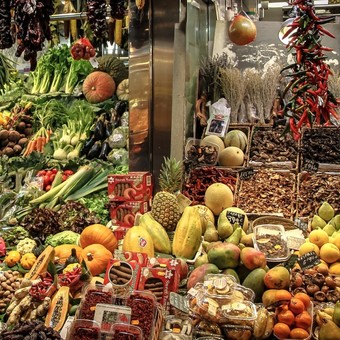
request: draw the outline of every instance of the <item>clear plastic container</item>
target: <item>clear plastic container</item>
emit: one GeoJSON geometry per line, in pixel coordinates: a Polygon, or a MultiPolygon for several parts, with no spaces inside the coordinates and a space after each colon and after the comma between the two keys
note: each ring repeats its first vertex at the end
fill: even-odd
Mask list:
{"type": "Polygon", "coordinates": [[[96,321],[84,319],[75,319],[72,323],[68,331],[66,340],[97,340],[101,339],[101,334],[100,325],[96,321]]]}
{"type": "Polygon", "coordinates": [[[224,334],[227,340],[248,340],[252,339],[252,335],[253,331],[252,327],[246,326],[225,325],[222,328],[224,334]]]}
{"type": "Polygon", "coordinates": [[[112,325],[110,334],[108,336],[112,337],[106,339],[119,340],[132,340],[130,339],[137,340],[143,340],[143,332],[141,328],[135,325],[133,325],[122,323],[114,323],[116,324],[112,325]]]}
{"type": "Polygon", "coordinates": [[[234,299],[232,300],[238,299],[242,301],[244,300],[254,302],[255,298],[255,294],[254,291],[241,285],[236,283],[232,287],[232,289],[228,295],[229,295],[230,299],[234,299]]]}
{"type": "Polygon", "coordinates": [[[257,312],[255,304],[249,301],[230,301],[221,307],[222,311],[222,315],[223,315],[228,325],[239,325],[252,327],[257,316],[257,312]]]}
{"type": "Polygon", "coordinates": [[[190,339],[192,338],[193,328],[192,321],[190,318],[181,316],[169,315],[165,317],[165,319],[163,323],[164,327],[164,332],[166,332],[166,334],[179,334],[185,337],[182,339],[190,339]]]}
{"type": "Polygon", "coordinates": [[[191,336],[187,336],[179,333],[174,333],[170,331],[163,331],[160,333],[159,340],[191,340],[192,338],[191,336]]]}
{"type": "Polygon", "coordinates": [[[217,164],[219,152],[221,151],[218,145],[214,143],[205,141],[204,140],[203,144],[201,139],[188,138],[185,148],[185,162],[193,166],[208,165],[212,166],[217,164]]]}
{"type": "Polygon", "coordinates": [[[142,291],[134,290],[130,295],[127,300],[127,304],[131,309],[131,324],[139,327],[143,330],[144,339],[151,339],[153,334],[153,330],[155,322],[157,307],[157,303],[156,298],[153,294],[146,291],[142,291]]]}
{"type": "Polygon", "coordinates": [[[262,224],[264,225],[259,225],[254,228],[254,233],[253,238],[254,244],[254,248],[263,252],[265,255],[268,262],[283,262],[289,259],[290,254],[290,250],[288,246],[288,242],[284,227],[285,226],[280,225],[268,224],[262,224]]]}

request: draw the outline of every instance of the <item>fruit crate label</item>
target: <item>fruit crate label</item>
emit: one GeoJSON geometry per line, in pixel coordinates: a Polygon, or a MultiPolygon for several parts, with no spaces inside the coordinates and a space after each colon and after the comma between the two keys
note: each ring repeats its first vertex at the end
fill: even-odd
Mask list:
{"type": "Polygon", "coordinates": [[[297,228],[303,231],[307,231],[308,229],[308,222],[305,222],[300,219],[301,218],[296,218],[294,222],[297,228]]]}
{"type": "Polygon", "coordinates": [[[239,171],[239,176],[240,180],[247,180],[251,178],[255,173],[254,169],[250,167],[248,167],[239,171]]]}
{"type": "Polygon", "coordinates": [[[238,213],[233,211],[227,211],[226,216],[230,223],[233,225],[236,223],[240,225],[242,228],[245,219],[245,215],[243,214],[238,213]]]}
{"type": "Polygon", "coordinates": [[[317,162],[307,159],[305,159],[304,162],[303,166],[303,170],[308,172],[311,173],[316,173],[318,171],[319,165],[317,162]]]}
{"type": "Polygon", "coordinates": [[[299,257],[297,261],[301,268],[302,269],[307,269],[311,268],[315,266],[321,262],[320,259],[317,254],[313,251],[311,251],[299,257]]]}
{"type": "Polygon", "coordinates": [[[170,292],[170,304],[177,309],[185,313],[189,313],[189,310],[187,304],[186,298],[183,296],[174,292],[170,292]]]}

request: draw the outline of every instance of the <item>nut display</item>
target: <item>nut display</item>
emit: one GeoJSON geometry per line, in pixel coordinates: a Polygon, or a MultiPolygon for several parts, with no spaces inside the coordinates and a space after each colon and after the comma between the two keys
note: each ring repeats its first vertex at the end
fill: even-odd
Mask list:
{"type": "Polygon", "coordinates": [[[218,146],[209,145],[205,145],[193,144],[191,146],[187,148],[186,153],[186,157],[184,163],[186,170],[188,170],[200,165],[215,165],[217,161],[218,155],[218,146]]]}
{"type": "Polygon", "coordinates": [[[237,200],[237,207],[243,209],[249,213],[282,213],[284,217],[289,218],[291,217],[295,206],[295,175],[288,171],[281,172],[262,169],[255,172],[255,173],[250,179],[241,181],[240,187],[237,200]]]}
{"type": "Polygon", "coordinates": [[[8,270],[0,274],[0,314],[4,313],[11,300],[14,295],[15,291],[17,291],[20,287],[20,286],[22,279],[19,272],[17,271],[8,270]]]}
{"type": "Polygon", "coordinates": [[[254,130],[252,137],[250,152],[250,162],[262,163],[283,162],[290,162],[293,169],[297,166],[298,144],[293,138],[291,134],[283,134],[284,130],[282,127],[273,129],[258,128],[254,130]]]}
{"type": "Polygon", "coordinates": [[[306,129],[303,133],[301,145],[301,152],[303,159],[308,159],[320,163],[340,164],[340,128],[314,128],[312,129],[306,129]]]}
{"type": "Polygon", "coordinates": [[[113,285],[128,285],[132,278],[132,271],[133,271],[130,264],[122,261],[123,262],[117,262],[112,265],[109,271],[109,276],[110,280],[113,285]]]}
{"type": "Polygon", "coordinates": [[[312,218],[315,212],[322,203],[326,201],[331,205],[335,207],[340,207],[340,196],[338,192],[340,185],[340,174],[317,173],[313,174],[301,173],[298,179],[298,191],[297,208],[297,212],[300,217],[310,217],[312,218]]]}

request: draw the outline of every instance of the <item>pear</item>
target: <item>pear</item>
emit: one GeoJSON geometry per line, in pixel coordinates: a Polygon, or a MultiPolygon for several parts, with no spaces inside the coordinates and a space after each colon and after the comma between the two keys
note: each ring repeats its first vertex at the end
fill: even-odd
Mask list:
{"type": "Polygon", "coordinates": [[[327,222],[331,220],[334,216],[334,210],[332,206],[327,202],[323,202],[321,206],[320,206],[318,210],[318,214],[321,218],[327,222]]]}
{"type": "Polygon", "coordinates": [[[329,223],[333,225],[334,226],[336,230],[340,230],[340,214],[337,214],[337,215],[333,217],[331,221],[329,223]]]}
{"type": "Polygon", "coordinates": [[[340,339],[340,329],[332,320],[326,319],[325,319],[323,324],[321,325],[319,333],[319,340],[331,340],[340,339]]]}
{"type": "Polygon", "coordinates": [[[247,246],[252,247],[253,247],[254,243],[253,242],[253,237],[254,233],[250,233],[250,234],[243,235],[240,241],[240,243],[241,243],[247,246]]]}
{"type": "Polygon", "coordinates": [[[314,215],[312,221],[311,225],[313,230],[318,228],[322,228],[326,226],[327,222],[323,220],[320,216],[316,215],[314,215]]]}
{"type": "Polygon", "coordinates": [[[337,301],[335,305],[333,315],[333,320],[332,320],[339,328],[340,326],[340,301],[337,301]]]}
{"type": "Polygon", "coordinates": [[[219,237],[219,235],[216,229],[214,224],[210,221],[207,221],[206,228],[206,230],[204,234],[204,241],[210,242],[214,242],[218,241],[219,237]]]}
{"type": "Polygon", "coordinates": [[[225,242],[235,244],[233,245],[238,245],[242,236],[242,228],[240,226],[235,229],[235,230],[225,241],[225,242]]]}
{"type": "Polygon", "coordinates": [[[233,226],[227,218],[220,218],[219,216],[218,221],[217,231],[220,238],[220,239],[224,240],[228,237],[233,233],[233,226]]]}
{"type": "Polygon", "coordinates": [[[336,231],[333,225],[332,225],[328,223],[323,229],[328,235],[328,236],[332,236],[335,231],[336,231]]]}
{"type": "Polygon", "coordinates": [[[208,258],[207,253],[201,255],[195,260],[194,264],[194,268],[196,268],[203,264],[208,263],[208,258]]]}

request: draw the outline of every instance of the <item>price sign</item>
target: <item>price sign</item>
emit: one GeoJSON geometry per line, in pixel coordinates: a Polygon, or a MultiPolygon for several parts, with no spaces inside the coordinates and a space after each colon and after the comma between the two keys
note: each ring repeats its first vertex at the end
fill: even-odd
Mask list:
{"type": "Polygon", "coordinates": [[[230,223],[233,225],[236,223],[240,225],[241,226],[243,226],[244,221],[245,217],[245,215],[232,211],[227,211],[226,216],[230,223]]]}
{"type": "Polygon", "coordinates": [[[250,167],[243,169],[239,171],[239,178],[242,180],[247,180],[251,178],[255,173],[254,169],[250,167]]]}
{"type": "Polygon", "coordinates": [[[183,296],[174,292],[170,292],[170,304],[177,309],[185,313],[189,313],[189,310],[187,304],[186,298],[183,296]]]}
{"type": "Polygon", "coordinates": [[[312,251],[303,255],[297,259],[297,261],[302,269],[307,269],[311,268],[315,266],[321,262],[320,259],[317,254],[313,251],[312,251]]]}
{"type": "Polygon", "coordinates": [[[303,170],[308,172],[311,173],[316,173],[318,171],[319,165],[317,162],[307,159],[305,159],[304,162],[303,166],[303,170]]]}

